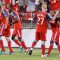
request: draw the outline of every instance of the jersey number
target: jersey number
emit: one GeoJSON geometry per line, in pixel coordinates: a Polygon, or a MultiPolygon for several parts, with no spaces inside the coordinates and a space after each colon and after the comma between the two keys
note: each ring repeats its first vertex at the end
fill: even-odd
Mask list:
{"type": "Polygon", "coordinates": [[[44,18],[40,17],[42,18],[38,17],[38,23],[40,21],[41,26],[42,25],[44,21],[44,18]]]}

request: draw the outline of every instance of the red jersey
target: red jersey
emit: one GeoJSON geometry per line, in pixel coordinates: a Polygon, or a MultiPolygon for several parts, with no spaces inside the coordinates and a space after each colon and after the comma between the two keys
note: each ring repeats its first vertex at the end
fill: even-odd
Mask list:
{"type": "Polygon", "coordinates": [[[46,32],[47,28],[47,24],[46,17],[46,13],[44,12],[37,12],[37,22],[38,20],[37,25],[37,29],[36,27],[37,31],[38,32],[46,32]]]}
{"type": "Polygon", "coordinates": [[[54,29],[58,28],[58,26],[57,22],[53,23],[49,23],[51,24],[51,28],[54,29]]]}
{"type": "Polygon", "coordinates": [[[22,26],[18,16],[18,14],[15,10],[14,12],[11,12],[12,23],[15,22],[14,25],[14,29],[18,30],[21,29],[22,26]]]}
{"type": "Polygon", "coordinates": [[[3,8],[0,13],[1,18],[0,19],[3,24],[7,23],[6,22],[6,18],[8,17],[8,9],[7,8],[3,8]]]}
{"type": "Polygon", "coordinates": [[[53,32],[57,31],[58,27],[58,24],[55,19],[54,23],[50,22],[51,28],[53,32]]]}
{"type": "Polygon", "coordinates": [[[0,26],[0,36],[2,36],[3,35],[4,25],[0,24],[3,26],[0,26]]]}

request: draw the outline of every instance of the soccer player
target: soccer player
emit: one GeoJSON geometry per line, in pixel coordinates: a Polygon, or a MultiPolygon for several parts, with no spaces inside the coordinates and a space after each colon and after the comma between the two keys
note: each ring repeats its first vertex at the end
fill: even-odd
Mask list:
{"type": "Polygon", "coordinates": [[[18,12],[16,11],[15,7],[12,9],[12,11],[10,15],[11,15],[11,18],[12,18],[12,24],[14,28],[13,34],[12,34],[12,39],[14,42],[20,46],[22,45],[22,46],[26,50],[26,52],[28,52],[28,48],[26,47],[25,42],[23,41],[23,39],[22,39],[22,33],[21,30],[22,30],[22,27],[18,12]],[[18,40],[16,39],[17,36],[18,40]],[[18,41],[19,40],[19,41],[18,41]],[[21,44],[20,44],[21,43],[21,44]]]}
{"type": "Polygon", "coordinates": [[[10,34],[10,27],[9,18],[8,13],[9,15],[8,8],[7,9],[5,4],[4,4],[0,7],[2,7],[1,12],[2,16],[2,20],[1,21],[4,26],[4,28],[3,35],[4,35],[6,39],[8,44],[9,52],[8,54],[14,54],[14,53],[11,47],[10,34]]]}
{"type": "Polygon", "coordinates": [[[45,35],[47,31],[47,25],[46,14],[47,16],[46,9],[47,8],[46,4],[42,4],[42,10],[43,11],[39,12],[36,13],[37,17],[37,21],[36,34],[34,42],[32,44],[31,48],[29,52],[29,55],[31,55],[34,47],[40,39],[42,41],[41,45],[42,53],[42,57],[45,57],[45,47],[46,35],[45,35]]]}
{"type": "Polygon", "coordinates": [[[1,50],[0,54],[4,54],[5,50],[3,42],[1,36],[2,38],[3,32],[3,30],[4,26],[2,26],[1,19],[2,18],[1,11],[1,5],[0,7],[0,45],[2,50],[1,50]]]}
{"type": "MultiPolygon", "coordinates": [[[[56,46],[57,44],[58,50],[60,53],[60,48],[59,39],[59,35],[58,31],[59,27],[59,18],[57,21],[56,17],[56,15],[53,21],[50,21],[50,26],[52,30],[52,35],[49,48],[48,50],[48,54],[47,52],[48,56],[49,56],[53,48],[54,43],[55,41],[56,46]]],[[[51,18],[52,18],[54,14],[54,12],[52,11],[50,12],[51,18]]]]}

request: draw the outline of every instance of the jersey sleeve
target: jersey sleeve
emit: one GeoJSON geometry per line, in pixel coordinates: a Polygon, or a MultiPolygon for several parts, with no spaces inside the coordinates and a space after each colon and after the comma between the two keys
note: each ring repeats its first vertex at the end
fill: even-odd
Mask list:
{"type": "Polygon", "coordinates": [[[46,20],[50,21],[51,19],[52,21],[52,16],[49,14],[46,15],[46,20]]]}
{"type": "Polygon", "coordinates": [[[11,16],[15,19],[13,20],[17,20],[18,18],[18,16],[13,12],[11,12],[11,16]]]}
{"type": "Polygon", "coordinates": [[[4,17],[8,17],[8,12],[6,10],[2,10],[2,14],[4,17]]]}

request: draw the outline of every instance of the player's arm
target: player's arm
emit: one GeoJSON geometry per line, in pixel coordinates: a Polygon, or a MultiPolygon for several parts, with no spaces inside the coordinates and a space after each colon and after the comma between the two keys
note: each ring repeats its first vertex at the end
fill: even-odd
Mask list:
{"type": "Polygon", "coordinates": [[[51,22],[52,17],[49,13],[46,15],[47,25],[48,29],[51,29],[50,20],[51,22]]]}
{"type": "Polygon", "coordinates": [[[46,15],[46,19],[51,23],[54,23],[59,12],[59,10],[57,10],[56,14],[52,17],[49,13],[46,15]]]}
{"type": "Polygon", "coordinates": [[[18,17],[14,12],[10,12],[12,13],[10,14],[14,19],[12,23],[11,24],[11,25],[16,23],[18,21],[18,17]]]}
{"type": "Polygon", "coordinates": [[[9,17],[6,17],[6,20],[5,27],[6,29],[9,22],[9,17]]]}
{"type": "Polygon", "coordinates": [[[52,18],[52,20],[55,20],[59,12],[59,10],[57,10],[56,13],[52,18]]]}
{"type": "Polygon", "coordinates": [[[6,18],[5,27],[4,28],[6,29],[9,22],[9,18],[8,14],[6,10],[3,10],[2,13],[5,18],[6,18]]]}

